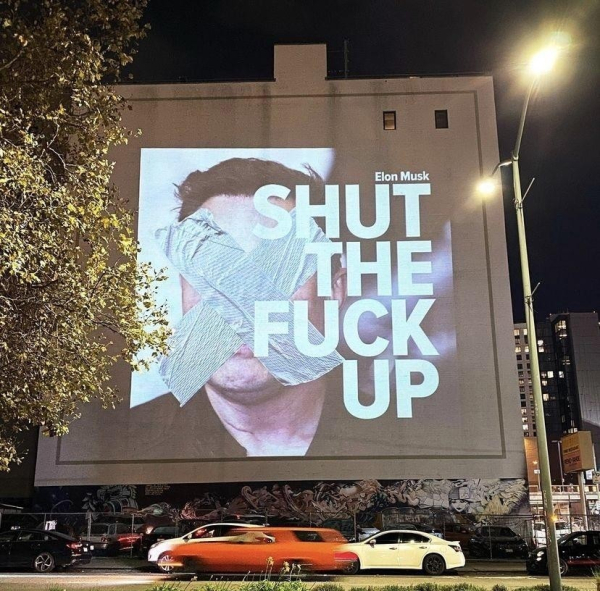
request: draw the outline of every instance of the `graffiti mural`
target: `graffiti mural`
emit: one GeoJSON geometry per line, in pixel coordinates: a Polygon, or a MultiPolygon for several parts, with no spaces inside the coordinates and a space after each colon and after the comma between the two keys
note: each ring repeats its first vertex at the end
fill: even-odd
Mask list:
{"type": "Polygon", "coordinates": [[[36,497],[37,509],[48,511],[47,500],[69,499],[72,509],[92,513],[128,513],[133,512],[179,520],[216,521],[233,516],[246,519],[250,516],[261,516],[272,524],[288,522],[317,525],[333,520],[353,520],[361,524],[375,524],[379,527],[389,527],[402,522],[435,522],[474,523],[485,522],[488,517],[510,516],[529,512],[527,491],[524,479],[422,479],[393,481],[359,480],[352,482],[306,482],[235,484],[130,485],[89,487],[39,488],[36,497]]]}

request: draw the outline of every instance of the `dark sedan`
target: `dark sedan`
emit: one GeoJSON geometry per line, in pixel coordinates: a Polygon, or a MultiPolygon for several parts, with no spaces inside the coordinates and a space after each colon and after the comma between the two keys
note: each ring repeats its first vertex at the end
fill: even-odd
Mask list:
{"type": "MultiPolygon", "coordinates": [[[[600,566],[600,531],[585,531],[572,533],[561,537],[558,541],[558,547],[560,559],[560,569],[562,574],[566,574],[570,569],[587,568],[596,568],[600,566]]],[[[548,570],[547,563],[547,547],[540,547],[531,552],[527,561],[527,571],[531,574],[547,574],[548,570]]]]}
{"type": "Polygon", "coordinates": [[[0,532],[0,567],[5,568],[9,567],[30,568],[42,573],[49,572],[58,567],[66,567],[81,564],[86,564],[90,562],[91,556],[89,545],[59,532],[38,530],[15,530],[11,531],[0,532]]]}
{"type": "Polygon", "coordinates": [[[468,544],[469,556],[476,558],[497,558],[501,557],[506,558],[511,558],[515,557],[524,558],[528,556],[529,548],[524,539],[508,527],[502,526],[483,526],[476,529],[468,544]]]}

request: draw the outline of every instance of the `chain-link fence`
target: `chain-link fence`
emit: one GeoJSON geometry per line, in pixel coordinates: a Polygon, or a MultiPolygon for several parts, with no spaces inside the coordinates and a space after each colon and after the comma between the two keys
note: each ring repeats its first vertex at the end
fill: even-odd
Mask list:
{"type": "MultiPolygon", "coordinates": [[[[531,549],[546,544],[546,528],[542,515],[474,515],[431,510],[415,512],[407,509],[388,508],[376,513],[362,510],[337,512],[316,511],[294,516],[270,513],[243,515],[221,512],[215,520],[215,511],[197,512],[193,517],[183,518],[169,514],[151,514],[139,512],[113,513],[82,512],[76,513],[21,513],[0,511],[0,531],[15,529],[33,529],[54,530],[89,542],[94,545],[95,554],[118,555],[145,558],[150,545],[158,540],[180,536],[209,523],[221,522],[230,524],[249,522],[260,525],[326,527],[338,530],[350,541],[364,540],[379,531],[394,529],[415,529],[452,541],[459,541],[468,557],[486,559],[523,559],[531,549]]],[[[558,537],[572,533],[588,530],[600,530],[600,515],[570,515],[556,517],[555,524],[558,537]]]]}

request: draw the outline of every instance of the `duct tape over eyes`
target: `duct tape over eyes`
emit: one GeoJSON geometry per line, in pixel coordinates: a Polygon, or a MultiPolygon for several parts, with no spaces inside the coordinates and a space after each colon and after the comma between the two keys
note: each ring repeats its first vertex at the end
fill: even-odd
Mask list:
{"type": "MultiPolygon", "coordinates": [[[[167,257],[203,299],[186,314],[176,328],[170,344],[172,353],[162,360],[159,370],[163,379],[182,406],[201,389],[216,370],[245,343],[252,350],[254,341],[254,305],[256,301],[288,300],[316,271],[316,258],[304,252],[308,242],[326,242],[330,241],[311,218],[309,239],[296,237],[295,211],[291,211],[292,229],[285,237],[274,240],[263,240],[248,254],[232,238],[217,225],[210,211],[201,208],[180,222],[158,230],[156,237],[167,257]]],[[[291,303],[288,312],[277,314],[277,321],[287,321],[289,331],[286,335],[270,334],[268,355],[259,359],[274,377],[284,385],[295,385],[312,381],[329,372],[344,360],[337,352],[321,357],[310,357],[298,351],[291,336],[294,332],[294,315],[291,303]]],[[[320,332],[308,322],[308,341],[316,345],[324,340],[320,332]]]]}

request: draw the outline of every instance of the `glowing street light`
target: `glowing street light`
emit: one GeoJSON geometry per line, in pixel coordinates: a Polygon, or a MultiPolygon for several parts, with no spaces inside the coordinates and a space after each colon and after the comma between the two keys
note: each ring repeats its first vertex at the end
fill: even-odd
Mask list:
{"type": "Polygon", "coordinates": [[[557,46],[553,45],[538,51],[532,58],[530,62],[530,70],[537,76],[547,73],[553,68],[557,58],[559,50],[557,46]]]}
{"type": "Polygon", "coordinates": [[[491,179],[499,168],[510,165],[512,169],[514,197],[514,204],[517,217],[518,235],[526,321],[530,345],[530,367],[538,441],[538,454],[539,464],[535,471],[538,477],[538,486],[541,490],[547,536],[548,559],[547,560],[551,591],[561,591],[560,560],[557,543],[551,482],[550,468],[541,383],[533,303],[527,248],[519,168],[518,164],[521,143],[529,101],[541,75],[549,71],[554,64],[558,51],[557,45],[553,46],[535,55],[531,62],[531,70],[534,74],[526,96],[521,114],[515,145],[510,159],[497,164],[490,176],[479,183],[478,190],[483,195],[488,195],[494,192],[494,184],[491,179]]]}
{"type": "Polygon", "coordinates": [[[485,178],[480,181],[477,186],[477,191],[483,196],[490,196],[496,191],[497,187],[497,183],[492,180],[494,179],[489,178],[485,178]]]}

